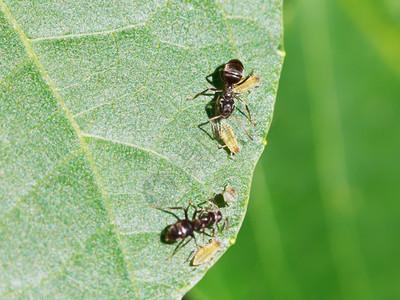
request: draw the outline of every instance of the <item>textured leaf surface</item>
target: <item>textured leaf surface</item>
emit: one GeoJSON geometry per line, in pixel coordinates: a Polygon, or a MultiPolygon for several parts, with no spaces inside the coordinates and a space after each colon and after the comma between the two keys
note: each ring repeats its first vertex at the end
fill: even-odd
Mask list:
{"type": "Polygon", "coordinates": [[[73,1],[0,1],[0,135],[1,175],[0,194],[0,297],[67,297],[72,298],[93,297],[178,298],[202,277],[210,265],[191,267],[186,258],[197,249],[192,242],[169,261],[164,260],[172,253],[174,246],[160,243],[160,233],[166,225],[175,222],[174,217],[149,206],[186,206],[189,200],[197,204],[222,191],[225,185],[230,184],[238,191],[238,203],[222,209],[222,213],[229,218],[229,228],[218,236],[227,246],[230,239],[235,239],[245,213],[253,169],[264,147],[263,141],[271,121],[274,101],[283,57],[280,1],[187,2],[183,1],[106,1],[77,2],[73,1]],[[254,128],[238,110],[234,114],[242,120],[255,139],[252,143],[234,120],[228,120],[235,130],[243,151],[234,160],[205,133],[211,131],[209,126],[197,127],[208,119],[204,106],[213,98],[202,97],[190,102],[185,99],[210,86],[204,78],[231,58],[241,58],[248,74],[254,67],[262,85],[244,96],[258,126],[254,128]]]}

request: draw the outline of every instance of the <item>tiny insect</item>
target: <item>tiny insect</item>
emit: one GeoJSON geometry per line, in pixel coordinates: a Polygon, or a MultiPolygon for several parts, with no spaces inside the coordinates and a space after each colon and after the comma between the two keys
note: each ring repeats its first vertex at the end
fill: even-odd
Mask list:
{"type": "Polygon", "coordinates": [[[226,147],[230,150],[231,154],[237,154],[240,152],[240,148],[235,135],[232,127],[229,125],[225,123],[221,123],[220,126],[219,134],[226,147]]]}
{"type": "Polygon", "coordinates": [[[175,249],[170,257],[166,258],[168,260],[193,239],[195,239],[194,232],[202,232],[204,237],[207,233],[204,231],[209,230],[212,232],[211,237],[215,236],[215,225],[219,230],[218,224],[223,218],[222,214],[217,205],[216,205],[210,201],[205,201],[210,203],[210,207],[198,209],[189,201],[189,204],[186,208],[182,207],[171,207],[163,208],[152,206],[153,207],[174,215],[178,219],[175,223],[166,227],[162,233],[162,238],[165,243],[170,243],[181,242],[175,249]],[[185,219],[181,219],[174,214],[165,209],[176,210],[184,210],[185,219]],[[194,212],[190,220],[188,216],[188,211],[190,207],[194,208],[194,212]],[[190,236],[189,240],[182,245],[183,241],[190,236]],[[213,210],[211,206],[215,208],[213,210]]]}
{"type": "Polygon", "coordinates": [[[223,69],[220,69],[220,77],[224,84],[224,89],[209,88],[197,94],[192,98],[187,99],[192,100],[210,91],[213,91],[217,93],[221,93],[216,100],[215,111],[215,116],[208,120],[212,123],[220,118],[228,118],[231,116],[241,124],[244,130],[251,140],[252,138],[248,133],[241,121],[232,115],[232,114],[236,107],[235,103],[235,99],[240,101],[246,108],[250,122],[254,125],[257,125],[252,121],[250,111],[247,104],[237,95],[242,93],[259,84],[259,78],[251,74],[244,78],[244,65],[237,59],[233,59],[226,63],[223,69]]]}
{"type": "Polygon", "coordinates": [[[220,242],[216,240],[214,240],[209,243],[205,245],[196,252],[191,262],[192,265],[195,266],[207,263],[211,260],[215,253],[221,249],[222,247],[220,242]]]}
{"type": "Polygon", "coordinates": [[[259,85],[260,81],[260,78],[257,76],[253,75],[254,69],[252,72],[247,78],[248,79],[244,78],[237,84],[235,84],[234,91],[234,93],[239,94],[241,94],[259,85]]]}
{"type": "Polygon", "coordinates": [[[235,189],[229,186],[226,186],[222,194],[223,198],[226,203],[235,203],[237,200],[237,193],[235,189]]]}

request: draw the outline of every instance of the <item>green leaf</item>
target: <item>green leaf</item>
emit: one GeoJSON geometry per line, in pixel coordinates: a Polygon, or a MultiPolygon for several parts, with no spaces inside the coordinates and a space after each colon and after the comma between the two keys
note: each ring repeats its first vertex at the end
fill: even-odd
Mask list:
{"type": "MultiPolygon", "coordinates": [[[[5,298],[29,297],[34,298],[179,298],[199,280],[236,237],[245,214],[254,167],[264,148],[265,137],[271,121],[275,96],[283,58],[282,46],[281,1],[239,1],[226,2],[148,1],[144,4],[140,1],[64,1],[60,4],[53,1],[0,1],[0,136],[1,174],[0,195],[0,297],[5,298]],[[243,95],[258,126],[254,127],[237,109],[233,114],[242,121],[255,140],[250,142],[238,123],[231,118],[227,120],[234,128],[243,151],[233,159],[210,136],[210,125],[198,126],[208,120],[205,107],[212,97],[203,96],[189,102],[185,99],[210,86],[204,78],[219,66],[233,58],[238,58],[244,63],[247,75],[254,67],[262,85],[243,95]],[[229,221],[229,228],[217,234],[224,247],[209,264],[193,267],[186,258],[197,249],[193,241],[166,262],[176,246],[161,243],[160,234],[166,225],[176,222],[175,217],[150,206],[186,206],[190,199],[196,205],[222,191],[228,183],[238,191],[238,202],[220,210],[229,221]]],[[[245,113],[244,107],[238,103],[238,107],[245,113]]],[[[199,244],[203,238],[197,234],[199,244]]]]}

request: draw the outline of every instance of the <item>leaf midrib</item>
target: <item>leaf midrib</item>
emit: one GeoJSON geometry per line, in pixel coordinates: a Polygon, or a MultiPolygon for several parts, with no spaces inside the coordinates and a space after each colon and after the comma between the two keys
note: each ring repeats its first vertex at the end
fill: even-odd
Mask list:
{"type": "Polygon", "coordinates": [[[114,228],[113,232],[116,234],[117,238],[125,264],[125,267],[128,273],[130,280],[134,286],[136,295],[139,294],[138,288],[134,273],[127,257],[120,233],[115,221],[115,216],[110,207],[109,199],[97,170],[93,159],[90,153],[78,124],[74,121],[72,114],[69,110],[43,66],[39,60],[26,35],[4,2],[0,0],[0,5],[5,15],[13,26],[22,42],[28,55],[32,58],[36,66],[39,70],[58,103],[59,103],[65,113],[67,118],[76,134],[78,138],[80,146],[83,150],[92,170],[94,178],[106,205],[106,209],[110,220],[110,224],[114,228]]]}
{"type": "MultiPolygon", "coordinates": [[[[121,251],[125,266],[131,282],[134,286],[136,295],[139,295],[137,283],[132,267],[129,261],[122,242],[121,233],[116,225],[114,212],[113,214],[109,201],[109,197],[104,187],[100,176],[97,170],[93,159],[85,141],[85,136],[90,137],[91,136],[82,132],[79,126],[74,119],[74,117],[67,107],[61,96],[41,63],[31,45],[32,41],[37,41],[42,39],[29,40],[22,29],[19,26],[17,22],[2,0],[0,0],[0,5],[3,9],[6,16],[14,27],[18,34],[27,52],[29,57],[31,57],[45,80],[51,91],[65,113],[67,118],[75,132],[78,138],[80,146],[85,154],[85,156],[91,167],[95,181],[106,204],[106,209],[110,219],[110,223],[114,228],[114,233],[116,234],[121,251]]],[[[226,26],[229,33],[229,39],[233,48],[233,51],[237,57],[238,52],[229,22],[225,12],[221,4],[216,2],[215,3],[216,8],[221,11],[226,26]]],[[[249,197],[251,183],[250,179],[247,189],[247,194],[245,197],[245,208],[247,208],[247,204],[249,197]]],[[[181,294],[187,290],[187,285],[177,292],[181,294]]],[[[181,169],[183,172],[188,173],[185,169],[178,165],[173,164],[181,169]]],[[[251,171],[253,172],[258,158],[255,161],[251,171]]],[[[239,223],[243,223],[244,213],[239,222],[239,223]]],[[[236,236],[240,228],[240,224],[236,231],[236,236]]],[[[166,41],[160,40],[160,42],[169,43],[166,41]]],[[[198,182],[205,186],[199,179],[198,182]]],[[[173,44],[175,46],[181,46],[183,45],[173,44]]],[[[139,24],[135,24],[132,28],[137,26],[139,24]]],[[[137,146],[129,144],[130,147],[137,146]]],[[[148,149],[141,149],[147,152],[148,149]]],[[[103,34],[106,32],[101,32],[99,34],[103,34]]],[[[188,174],[192,177],[194,175],[188,174]]],[[[83,36],[89,35],[88,33],[83,36]]],[[[162,158],[166,159],[163,155],[162,158]]]]}

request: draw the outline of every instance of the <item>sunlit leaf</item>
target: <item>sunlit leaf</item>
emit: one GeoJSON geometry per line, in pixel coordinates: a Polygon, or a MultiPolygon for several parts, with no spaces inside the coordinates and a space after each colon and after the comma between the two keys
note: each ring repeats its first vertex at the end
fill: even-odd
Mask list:
{"type": "MultiPolygon", "coordinates": [[[[64,298],[179,298],[203,276],[213,262],[196,267],[190,266],[190,256],[198,249],[192,241],[171,259],[166,261],[176,247],[160,242],[160,231],[176,220],[173,216],[150,206],[186,206],[190,200],[196,205],[222,191],[228,184],[238,192],[237,202],[221,209],[230,226],[217,235],[224,249],[215,256],[220,256],[235,239],[245,213],[254,166],[264,148],[266,134],[270,124],[283,56],[280,1],[187,2],[183,1],[99,1],[77,2],[73,1],[0,1],[0,160],[0,297],[5,298],[64,298]],[[226,121],[233,126],[242,151],[233,160],[213,137],[205,107],[214,97],[202,96],[190,102],[185,99],[210,86],[205,77],[231,58],[239,58],[245,65],[247,75],[254,68],[261,81],[259,86],[244,94],[243,98],[249,105],[256,128],[247,120],[244,107],[239,103],[236,115],[255,139],[250,141],[239,124],[231,118],[226,121]]],[[[202,235],[198,234],[198,244],[202,244],[202,235]]]]}

